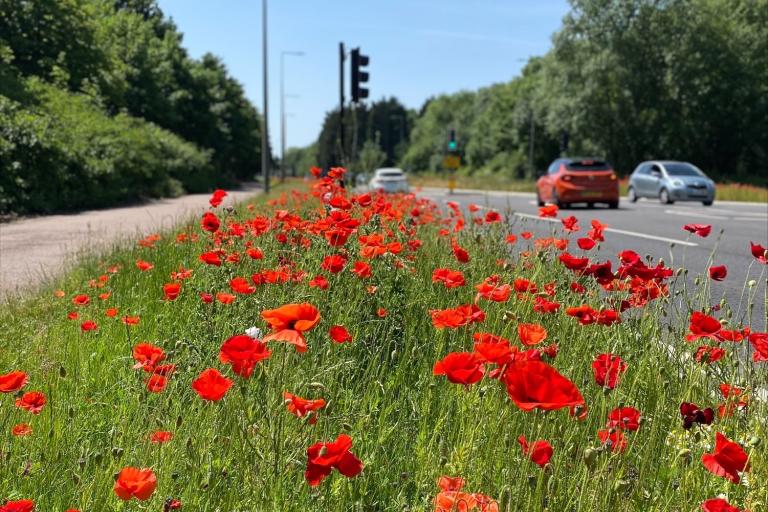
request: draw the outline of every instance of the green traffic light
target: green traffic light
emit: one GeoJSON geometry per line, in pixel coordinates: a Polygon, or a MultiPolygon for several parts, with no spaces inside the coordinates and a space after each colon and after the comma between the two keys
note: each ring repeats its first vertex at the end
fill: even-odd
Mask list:
{"type": "Polygon", "coordinates": [[[456,141],[449,141],[448,146],[448,150],[450,151],[454,151],[457,149],[457,145],[456,141]]]}

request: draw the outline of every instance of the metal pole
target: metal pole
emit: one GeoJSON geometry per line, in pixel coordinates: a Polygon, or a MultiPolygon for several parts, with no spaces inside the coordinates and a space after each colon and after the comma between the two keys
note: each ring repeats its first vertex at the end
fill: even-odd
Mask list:
{"type": "Polygon", "coordinates": [[[286,52],[281,52],[280,67],[280,109],[281,131],[280,176],[280,183],[284,182],[285,178],[285,118],[284,105],[285,101],[284,82],[284,63],[286,52]]]}
{"type": "Polygon", "coordinates": [[[261,158],[262,172],[264,180],[264,189],[265,193],[269,193],[270,189],[270,179],[268,133],[268,67],[267,36],[267,0],[262,0],[262,33],[263,73],[263,105],[261,158]]]}
{"type": "Polygon", "coordinates": [[[344,131],[344,67],[345,55],[344,42],[339,42],[339,51],[340,95],[340,116],[339,120],[340,138],[340,144],[341,148],[340,153],[340,161],[336,165],[344,165],[345,142],[344,131]]]}

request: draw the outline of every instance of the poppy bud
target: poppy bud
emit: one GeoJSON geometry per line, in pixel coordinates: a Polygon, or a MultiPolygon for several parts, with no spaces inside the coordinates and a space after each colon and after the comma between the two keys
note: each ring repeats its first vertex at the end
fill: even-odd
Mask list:
{"type": "Polygon", "coordinates": [[[59,374],[61,378],[65,378],[67,374],[66,368],[62,365],[59,369],[59,374]]]}
{"type": "Polygon", "coordinates": [[[535,489],[537,485],[537,477],[532,475],[529,475],[527,478],[527,482],[529,486],[533,489],[535,489]]]}
{"type": "Polygon", "coordinates": [[[308,387],[315,389],[319,389],[323,390],[326,388],[325,387],[322,383],[318,382],[312,382],[308,384],[308,387]]]}
{"type": "Polygon", "coordinates": [[[697,286],[699,286],[701,283],[701,279],[700,277],[696,277],[694,280],[694,284],[697,286]]]}
{"type": "Polygon", "coordinates": [[[341,427],[347,431],[352,431],[352,426],[348,423],[343,423],[341,427]]]}
{"type": "Polygon", "coordinates": [[[206,490],[209,488],[210,484],[209,480],[205,479],[207,480],[203,480],[200,485],[200,488],[205,491],[206,490]]]}
{"type": "Polygon", "coordinates": [[[747,446],[754,447],[758,447],[761,443],[761,439],[756,436],[752,436],[747,443],[747,446]]]}
{"type": "Polygon", "coordinates": [[[122,457],[123,453],[124,453],[124,449],[117,447],[113,447],[112,452],[113,457],[118,458],[122,457]]]}
{"type": "Polygon", "coordinates": [[[94,456],[94,462],[97,464],[95,465],[100,465],[103,459],[103,455],[100,453],[96,453],[94,456]]]}
{"type": "Polygon", "coordinates": [[[181,427],[182,423],[183,420],[181,415],[179,415],[176,420],[176,427],[177,429],[181,427]]]}
{"type": "Polygon", "coordinates": [[[79,485],[80,482],[80,478],[77,474],[73,473],[72,476],[73,481],[74,485],[79,485]]]}
{"type": "Polygon", "coordinates": [[[445,466],[448,462],[448,458],[444,456],[441,456],[439,462],[441,466],[445,466]]]}
{"type": "Polygon", "coordinates": [[[753,288],[757,284],[756,280],[752,279],[747,282],[747,286],[750,288],[753,288]]]}
{"type": "Polygon", "coordinates": [[[505,311],[503,315],[503,320],[507,322],[511,322],[516,320],[516,316],[514,312],[510,311],[505,311]]]}
{"type": "Polygon", "coordinates": [[[597,449],[591,448],[587,448],[584,452],[584,456],[583,456],[585,464],[590,470],[594,469],[595,464],[597,460],[599,453],[597,449]]]}
{"type": "Polygon", "coordinates": [[[71,407],[70,407],[67,412],[69,418],[73,418],[74,416],[74,409],[71,407]]]}
{"type": "Polygon", "coordinates": [[[82,458],[78,459],[78,465],[81,470],[84,469],[85,466],[87,461],[85,458],[82,458]]]}
{"type": "Polygon", "coordinates": [[[684,464],[689,464],[691,461],[691,451],[692,450],[685,448],[678,450],[677,458],[682,460],[684,464]]]}
{"type": "Polygon", "coordinates": [[[177,472],[172,472],[170,476],[171,476],[172,480],[177,480],[179,476],[179,473],[177,472]]]}

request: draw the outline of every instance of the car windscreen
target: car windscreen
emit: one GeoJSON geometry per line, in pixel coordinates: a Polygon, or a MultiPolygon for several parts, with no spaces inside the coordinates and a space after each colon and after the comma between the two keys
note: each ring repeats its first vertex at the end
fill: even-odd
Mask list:
{"type": "Polygon", "coordinates": [[[702,174],[694,167],[690,165],[686,164],[664,164],[668,175],[673,176],[702,176],[702,174]]]}
{"type": "Polygon", "coordinates": [[[382,172],[377,174],[377,177],[382,178],[402,178],[404,177],[402,173],[398,172],[382,172]]]}
{"type": "Polygon", "coordinates": [[[573,160],[566,163],[566,169],[570,171],[606,171],[611,170],[611,165],[606,161],[590,159],[584,159],[580,160],[573,160]]]}

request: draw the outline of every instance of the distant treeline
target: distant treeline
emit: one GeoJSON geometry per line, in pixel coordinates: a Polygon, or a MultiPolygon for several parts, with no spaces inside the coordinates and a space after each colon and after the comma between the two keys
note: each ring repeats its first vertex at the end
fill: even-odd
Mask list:
{"type": "MultiPolygon", "coordinates": [[[[562,134],[568,132],[568,155],[598,155],[609,159],[620,173],[627,174],[643,159],[675,159],[692,161],[717,180],[768,183],[768,0],[571,0],[571,8],[558,32],[553,35],[553,47],[546,55],[530,59],[519,78],[489,87],[429,99],[419,112],[408,112],[407,141],[401,141],[396,162],[414,171],[439,170],[451,127],[455,129],[467,173],[506,173],[512,177],[533,177],[528,157],[532,132],[534,169],[541,170],[560,154],[562,134]]],[[[320,164],[338,143],[332,135],[334,124],[328,122],[312,152],[320,164]]],[[[375,131],[392,133],[395,120],[375,131]]],[[[370,139],[357,137],[360,148],[370,139]]],[[[338,111],[328,117],[338,119],[338,111]]]]}
{"type": "Polygon", "coordinates": [[[208,53],[199,60],[190,58],[182,44],[182,35],[153,0],[0,0],[0,213],[41,212],[104,206],[139,198],[177,195],[186,191],[202,191],[240,179],[250,179],[260,171],[260,116],[246,98],[241,85],[233,79],[219,59],[208,53]]]}

